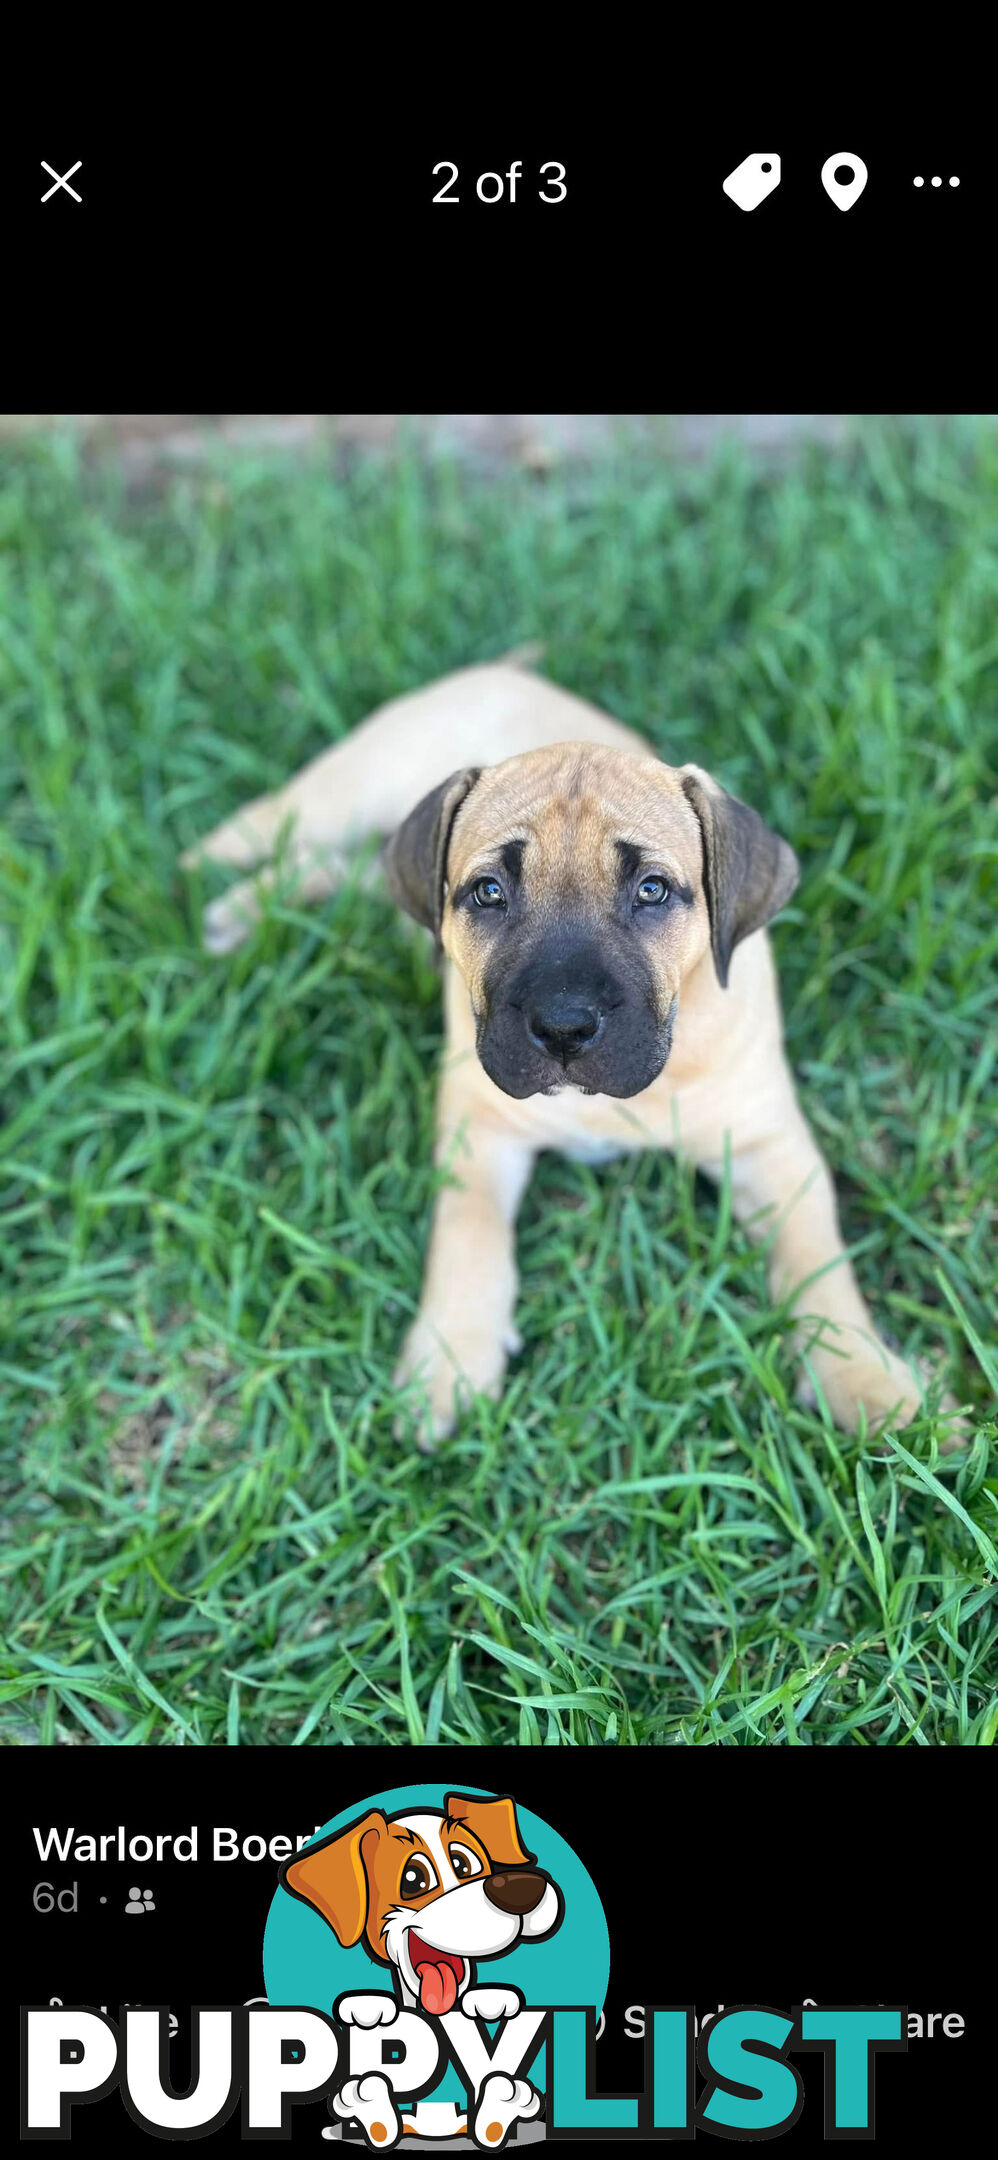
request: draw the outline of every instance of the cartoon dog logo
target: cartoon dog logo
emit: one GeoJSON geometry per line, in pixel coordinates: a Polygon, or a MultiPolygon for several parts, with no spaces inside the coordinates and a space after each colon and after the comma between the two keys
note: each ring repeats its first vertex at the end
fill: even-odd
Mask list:
{"type": "MultiPolygon", "coordinates": [[[[477,1984],[478,1964],[509,1952],[517,1943],[546,1940],[560,1927],[565,1905],[561,1892],[521,1841],[514,1803],[509,1795],[489,1799],[450,1793],[440,1810],[424,1808],[387,1816],[378,1808],[284,1862],[279,1877],[289,1893],[316,1909],[345,1948],[362,1942],[370,1958],[390,1972],[394,1992],[342,1995],[335,2008],[339,2022],[368,2028],[393,2022],[402,2006],[438,2018],[459,2007],[466,2015],[490,2021],[515,2016],[524,2005],[517,1989],[477,1984]]],[[[434,2137],[463,2135],[468,2123],[453,2105],[421,2101],[404,2121],[399,2117],[387,2080],[373,2073],[347,2081],[333,2102],[337,2114],[358,2121],[369,2143],[383,2150],[405,2132],[434,2137]]],[[[474,2134],[494,2144],[505,2140],[513,2123],[538,2114],[540,2097],[527,2081],[498,2074],[486,2079],[476,2099],[474,2134]]]]}

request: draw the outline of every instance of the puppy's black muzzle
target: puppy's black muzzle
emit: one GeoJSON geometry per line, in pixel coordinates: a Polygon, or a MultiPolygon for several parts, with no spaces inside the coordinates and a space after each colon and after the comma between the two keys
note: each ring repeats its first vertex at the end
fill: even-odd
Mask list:
{"type": "Polygon", "coordinates": [[[672,1014],[659,1012],[651,972],[635,941],[619,939],[614,943],[565,931],[560,937],[545,936],[528,956],[499,956],[487,979],[484,1007],[477,1015],[477,1052],[488,1075],[506,1093],[517,1098],[550,1093],[569,1084],[589,1093],[625,1097],[639,1092],[657,1076],[668,1054],[672,1014]]]}
{"type": "Polygon", "coordinates": [[[537,1002],[525,1015],[527,1033],[534,1044],[567,1067],[569,1062],[595,1046],[602,1036],[606,1023],[605,1013],[587,998],[571,991],[562,991],[537,1002]]]}

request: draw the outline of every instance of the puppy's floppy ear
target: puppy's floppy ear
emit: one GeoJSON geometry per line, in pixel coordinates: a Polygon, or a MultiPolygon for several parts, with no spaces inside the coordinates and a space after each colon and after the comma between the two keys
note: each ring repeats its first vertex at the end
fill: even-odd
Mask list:
{"type": "Polygon", "coordinates": [[[421,800],[386,844],[383,857],[391,894],[410,915],[431,930],[438,943],[442,918],[448,847],[455,816],[479,777],[482,767],[457,771],[421,800]]]}
{"type": "Polygon", "coordinates": [[[799,882],[800,866],[790,845],[770,829],[758,813],[728,793],[702,769],[688,764],[681,771],[682,787],[700,823],[703,848],[703,877],[711,928],[711,942],[717,976],[722,987],[727,987],[731,955],[737,943],[769,921],[787,902],[799,882]]]}
{"type": "Polygon", "coordinates": [[[303,1850],[281,1865],[279,1879],[290,1893],[318,1911],[345,1948],[355,1945],[364,1933],[369,1909],[369,1869],[381,1838],[387,1834],[387,1822],[382,1810],[372,1810],[356,1823],[303,1850]]]}
{"type": "Polygon", "coordinates": [[[529,1865],[537,1856],[525,1849],[520,1838],[514,1803],[509,1795],[489,1800],[474,1796],[447,1794],[444,1803],[445,1813],[468,1827],[484,1846],[492,1861],[501,1867],[529,1865]]]}

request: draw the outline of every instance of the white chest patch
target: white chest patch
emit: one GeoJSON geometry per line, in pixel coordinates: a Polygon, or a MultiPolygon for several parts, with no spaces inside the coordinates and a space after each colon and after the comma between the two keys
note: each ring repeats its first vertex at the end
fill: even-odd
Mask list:
{"type": "Polygon", "coordinates": [[[561,1143],[559,1151],[572,1160],[595,1166],[603,1165],[619,1158],[627,1151],[622,1145],[607,1140],[581,1138],[568,1142],[561,1143]]]}

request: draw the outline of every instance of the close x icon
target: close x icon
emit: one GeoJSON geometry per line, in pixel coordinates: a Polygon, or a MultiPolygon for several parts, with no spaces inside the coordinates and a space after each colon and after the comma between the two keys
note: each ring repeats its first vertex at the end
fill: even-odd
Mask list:
{"type": "Polygon", "coordinates": [[[77,203],[81,203],[83,198],[69,183],[74,174],[81,170],[82,160],[78,160],[61,175],[45,160],[40,160],[43,170],[50,175],[53,183],[41,197],[42,203],[47,203],[59,190],[63,191],[77,203]]]}

